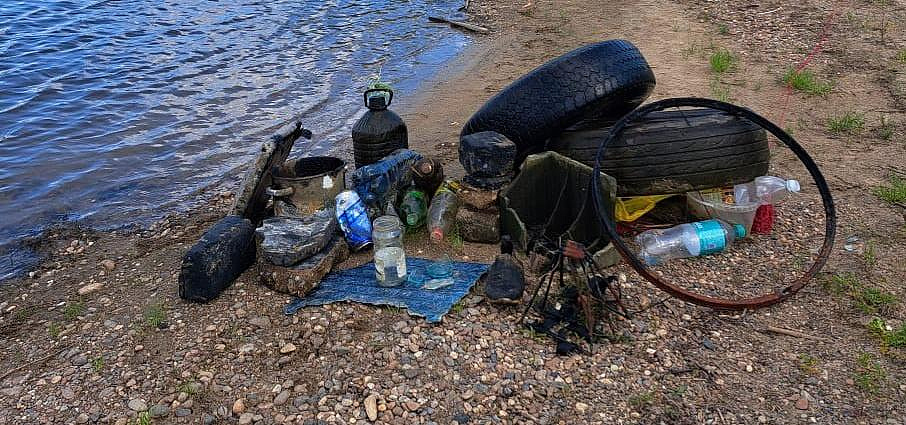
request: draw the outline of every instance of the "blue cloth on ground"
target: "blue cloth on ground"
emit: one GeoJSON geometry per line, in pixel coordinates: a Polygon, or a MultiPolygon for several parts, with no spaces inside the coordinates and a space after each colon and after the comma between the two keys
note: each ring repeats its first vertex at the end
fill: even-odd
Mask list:
{"type": "MultiPolygon", "coordinates": [[[[285,307],[285,314],[291,315],[303,307],[328,304],[340,301],[351,301],[370,304],[385,305],[407,308],[410,314],[425,317],[429,323],[439,322],[452,306],[467,294],[471,288],[488,268],[487,264],[464,262],[452,262],[454,273],[454,284],[437,290],[421,289],[422,284],[406,281],[398,287],[380,287],[375,277],[374,264],[370,262],[359,267],[333,272],[325,276],[318,287],[304,298],[297,298],[285,307]]],[[[426,274],[425,268],[435,261],[419,258],[406,258],[407,272],[426,274]]]]}

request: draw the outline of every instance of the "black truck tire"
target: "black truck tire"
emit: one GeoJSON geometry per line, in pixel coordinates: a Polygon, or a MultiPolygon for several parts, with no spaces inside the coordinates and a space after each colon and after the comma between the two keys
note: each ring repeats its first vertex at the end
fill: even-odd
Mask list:
{"type": "Polygon", "coordinates": [[[517,167],[527,154],[541,151],[546,140],[583,119],[600,118],[616,120],[642,103],[656,86],[654,74],[639,50],[630,42],[623,40],[610,40],[581,47],[552,60],[531,71],[509,85],[489,100],[465,123],[461,136],[484,131],[494,131],[504,135],[515,143],[520,151],[516,161],[517,167]]]}
{"type": "MultiPolygon", "coordinates": [[[[750,181],[767,173],[770,160],[770,152],[765,130],[748,120],[718,110],[700,109],[669,110],[654,112],[629,125],[605,152],[601,164],[602,171],[617,179],[617,196],[635,196],[677,193],[736,184],[750,181]]],[[[598,148],[610,132],[610,126],[606,124],[593,127],[584,124],[567,130],[548,141],[547,148],[593,167],[598,148]]]]}

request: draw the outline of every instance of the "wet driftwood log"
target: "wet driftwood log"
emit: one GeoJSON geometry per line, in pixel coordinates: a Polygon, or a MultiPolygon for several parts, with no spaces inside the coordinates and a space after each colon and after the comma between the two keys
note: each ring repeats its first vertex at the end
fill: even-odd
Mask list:
{"type": "Polygon", "coordinates": [[[261,283],[277,291],[303,297],[317,287],[321,280],[334,266],[346,260],[349,254],[348,246],[342,236],[335,235],[326,248],[317,254],[292,267],[276,266],[263,259],[259,258],[257,262],[257,267],[261,283]]]}
{"type": "Polygon", "coordinates": [[[260,222],[266,215],[267,197],[265,193],[266,188],[271,185],[272,180],[270,174],[273,167],[285,163],[295,142],[300,136],[310,140],[312,132],[303,128],[300,121],[283,126],[264,143],[259,154],[244,177],[231,214],[240,216],[248,219],[254,223],[260,222]]]}
{"type": "Polygon", "coordinates": [[[206,302],[215,298],[255,261],[255,229],[250,221],[238,216],[226,216],[209,229],[187,253],[183,259],[179,277],[179,296],[184,299],[197,302],[206,302]]]}

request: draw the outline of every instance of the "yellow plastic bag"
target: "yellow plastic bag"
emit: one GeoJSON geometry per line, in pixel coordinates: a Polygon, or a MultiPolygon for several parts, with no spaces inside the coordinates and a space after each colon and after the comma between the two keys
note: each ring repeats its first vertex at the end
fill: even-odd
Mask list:
{"type": "Polygon", "coordinates": [[[617,221],[624,222],[631,222],[636,220],[646,213],[653,209],[658,202],[675,195],[670,194],[668,195],[656,195],[633,197],[620,197],[616,198],[615,207],[615,216],[617,221]]]}

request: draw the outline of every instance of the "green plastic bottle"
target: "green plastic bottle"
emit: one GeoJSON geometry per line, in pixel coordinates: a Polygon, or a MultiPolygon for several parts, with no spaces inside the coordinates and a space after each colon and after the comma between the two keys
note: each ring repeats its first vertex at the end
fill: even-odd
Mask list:
{"type": "Polygon", "coordinates": [[[401,218],[408,229],[415,229],[425,224],[427,212],[427,197],[423,191],[413,188],[405,193],[399,208],[401,214],[401,218]]]}

